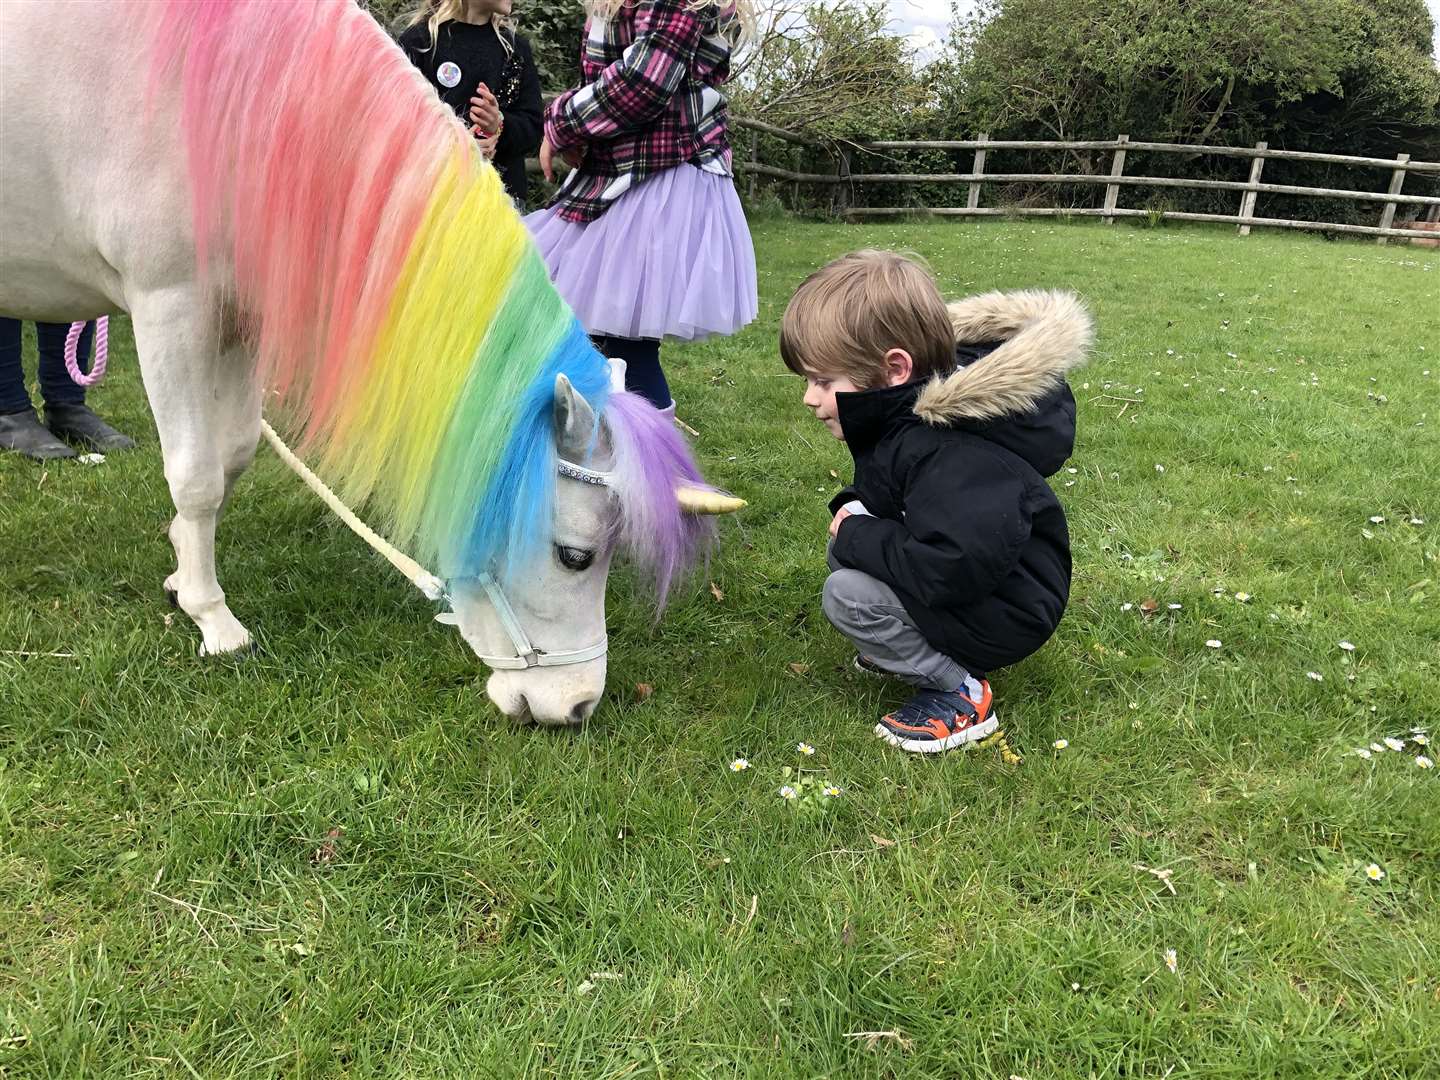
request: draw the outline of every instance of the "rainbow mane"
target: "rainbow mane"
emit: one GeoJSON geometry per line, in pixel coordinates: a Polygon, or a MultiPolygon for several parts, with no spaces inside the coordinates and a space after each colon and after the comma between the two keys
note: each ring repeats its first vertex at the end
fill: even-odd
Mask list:
{"type": "Polygon", "coordinates": [[[262,385],[277,392],[290,427],[302,434],[304,448],[353,504],[366,500],[394,541],[447,576],[471,575],[499,561],[531,557],[549,544],[555,475],[552,411],[554,378],[563,372],[597,411],[615,453],[622,543],[653,571],[660,596],[708,537],[708,526],[678,509],[673,488],[700,480],[685,443],[648,403],[609,389],[608,365],[551,284],[545,265],[493,168],[483,161],[467,132],[373,19],[347,0],[278,5],[260,0],[168,0],[152,6],[152,102],[179,79],[180,123],[187,155],[198,266],[214,287],[231,286],[215,270],[233,265],[233,297],[256,353],[262,385]]]}

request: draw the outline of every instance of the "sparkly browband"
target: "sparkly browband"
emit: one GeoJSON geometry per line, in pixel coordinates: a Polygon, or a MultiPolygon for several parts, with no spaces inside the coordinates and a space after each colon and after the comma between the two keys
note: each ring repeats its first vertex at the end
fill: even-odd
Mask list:
{"type": "Polygon", "coordinates": [[[557,464],[557,470],[560,475],[580,482],[597,486],[611,486],[611,473],[592,470],[561,460],[557,464]]]}

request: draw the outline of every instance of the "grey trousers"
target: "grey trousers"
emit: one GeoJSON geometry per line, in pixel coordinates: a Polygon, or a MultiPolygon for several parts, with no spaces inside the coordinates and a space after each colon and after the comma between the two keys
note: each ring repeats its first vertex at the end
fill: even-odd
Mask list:
{"type": "Polygon", "coordinates": [[[951,691],[963,686],[969,673],[962,665],[934,648],[918,629],[896,594],[888,585],[861,571],[840,567],[827,548],[827,560],[832,571],[824,584],[822,606],[827,619],[852,642],[860,653],[878,667],[922,688],[951,691]]]}

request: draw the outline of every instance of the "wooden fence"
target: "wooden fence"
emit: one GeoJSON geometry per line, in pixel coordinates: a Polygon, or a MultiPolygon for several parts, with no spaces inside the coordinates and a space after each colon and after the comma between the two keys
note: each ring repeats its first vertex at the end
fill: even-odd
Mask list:
{"type": "Polygon", "coordinates": [[[1255,226],[1374,235],[1382,245],[1391,237],[1438,241],[1440,234],[1420,222],[1417,227],[1395,227],[1396,207],[1416,204],[1431,223],[1440,220],[1440,196],[1408,195],[1401,192],[1407,173],[1440,177],[1440,163],[1411,161],[1407,153],[1388,159],[1270,149],[1263,141],[1252,148],[1130,141],[1127,135],[1096,141],[991,140],[984,133],[976,140],[894,141],[833,145],[753,119],[732,116],[733,124],[753,133],[749,161],[736,154],[736,168],[752,178],[764,175],[793,184],[797,198],[802,185],[831,186],[835,211],[850,218],[923,214],[943,216],[1096,216],[1109,223],[1122,216],[1233,223],[1244,236],[1255,226]],[[1350,167],[1387,168],[1391,172],[1388,190],[1380,192],[1263,183],[1262,174],[1267,160],[1303,161],[1350,167]],[[1247,182],[1125,175],[1126,155],[1137,151],[1250,159],[1250,174],[1247,182]],[[1264,194],[1336,198],[1383,204],[1375,226],[1256,216],[1256,200],[1264,194]],[[981,207],[983,183],[1070,184],[1104,186],[1103,205],[1096,207],[981,207]],[[1110,173],[986,173],[987,152],[1000,150],[1110,151],[1110,173]],[[1121,187],[1174,188],[1238,192],[1240,196],[1236,214],[1226,214],[1125,208],[1118,205],[1121,187]],[[965,173],[853,173],[851,166],[855,154],[918,150],[973,151],[971,170],[965,173]],[[967,205],[939,207],[886,207],[855,205],[855,192],[867,184],[947,183],[969,183],[967,205]],[[758,137],[762,134],[827,155],[833,163],[833,172],[805,173],[766,164],[758,158],[758,137]]]}

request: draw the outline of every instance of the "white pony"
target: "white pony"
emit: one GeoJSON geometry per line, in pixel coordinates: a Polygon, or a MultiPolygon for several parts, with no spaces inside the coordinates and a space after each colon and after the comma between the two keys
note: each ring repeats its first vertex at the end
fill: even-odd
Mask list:
{"type": "Polygon", "coordinates": [[[660,598],[710,533],[692,511],[736,508],[704,487],[683,443],[658,412],[621,390],[558,295],[494,171],[479,158],[468,135],[372,19],[346,0],[320,0],[278,9],[262,0],[122,0],[70,5],[58,20],[53,3],[9,0],[0,5],[0,101],[6,143],[0,161],[0,313],[58,323],[129,312],[176,513],[169,530],[178,563],[164,588],[201,630],[203,653],[229,653],[251,645],[215,577],[216,518],[256,449],[262,404],[302,439],[301,452],[398,543],[444,576],[461,633],[495,670],[486,689],[502,711],[548,723],[580,723],[596,706],[605,678],[604,591],[612,551],[622,547],[652,571],[660,598]]]}

